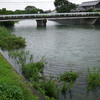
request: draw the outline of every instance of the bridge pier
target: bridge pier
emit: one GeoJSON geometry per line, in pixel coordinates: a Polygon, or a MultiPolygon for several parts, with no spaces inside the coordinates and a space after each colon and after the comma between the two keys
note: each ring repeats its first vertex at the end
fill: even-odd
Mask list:
{"type": "Polygon", "coordinates": [[[45,19],[41,19],[43,20],[36,20],[37,24],[37,27],[46,27],[47,20],[45,19]]]}

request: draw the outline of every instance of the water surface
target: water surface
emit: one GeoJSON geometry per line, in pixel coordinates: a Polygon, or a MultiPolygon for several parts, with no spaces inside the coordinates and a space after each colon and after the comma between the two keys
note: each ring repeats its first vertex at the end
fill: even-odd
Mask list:
{"type": "Polygon", "coordinates": [[[76,100],[80,98],[81,98],[84,100],[100,100],[100,95],[99,97],[100,91],[100,89],[98,92],[98,90],[94,92],[88,93],[87,90],[87,84],[86,80],[87,70],[88,67],[93,68],[93,67],[100,68],[100,26],[77,25],[61,25],[57,23],[48,21],[47,26],[46,28],[37,28],[36,26],[36,22],[33,20],[27,20],[25,21],[20,21],[20,22],[15,24],[15,26],[12,31],[12,35],[13,34],[24,37],[26,39],[26,43],[27,45],[25,49],[25,50],[29,50],[31,54],[33,54],[36,61],[40,59],[41,59],[44,55],[48,62],[48,64],[45,68],[45,73],[44,73],[47,77],[51,74],[50,73],[56,77],[57,76],[67,70],[72,70],[76,71],[80,73],[82,72],[79,79],[77,79],[78,86],[75,86],[72,90],[72,91],[67,93],[66,97],[65,99],[63,95],[60,95],[60,100],[69,100],[76,100]]]}

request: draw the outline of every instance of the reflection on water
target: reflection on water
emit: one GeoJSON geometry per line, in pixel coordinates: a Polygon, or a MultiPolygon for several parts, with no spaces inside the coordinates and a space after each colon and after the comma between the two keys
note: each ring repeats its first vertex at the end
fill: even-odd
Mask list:
{"type": "Polygon", "coordinates": [[[60,100],[77,100],[81,98],[81,99],[86,100],[100,100],[100,95],[99,97],[100,91],[98,93],[98,89],[96,92],[87,93],[87,84],[86,80],[87,70],[88,67],[92,68],[93,67],[99,68],[100,66],[100,26],[99,26],[77,25],[73,26],[73,25],[68,26],[58,24],[54,22],[48,22],[46,28],[37,28],[36,26],[36,22],[32,20],[28,20],[24,21],[20,21],[19,23],[16,23],[14,28],[13,29],[12,34],[13,34],[24,37],[26,39],[26,43],[27,45],[25,49],[30,51],[30,53],[34,55],[34,59],[37,60],[37,59],[41,59],[42,56],[45,56],[49,62],[45,69],[45,73],[44,74],[48,77],[50,73],[55,76],[55,77],[61,73],[62,73],[67,70],[74,70],[80,73],[82,73],[77,81],[78,85],[76,83],[72,91],[66,93],[66,97],[65,99],[63,95],[60,95],[60,100]]]}

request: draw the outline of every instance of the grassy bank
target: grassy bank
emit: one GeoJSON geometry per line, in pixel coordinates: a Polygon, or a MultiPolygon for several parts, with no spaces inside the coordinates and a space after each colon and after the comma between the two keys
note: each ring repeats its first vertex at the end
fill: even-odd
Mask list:
{"type": "Polygon", "coordinates": [[[17,74],[12,66],[5,60],[1,54],[0,52],[0,100],[38,100],[38,97],[37,96],[33,96],[33,95],[30,90],[29,90],[25,84],[22,80],[23,80],[22,77],[21,77],[17,74]]]}
{"type": "Polygon", "coordinates": [[[10,30],[9,30],[4,27],[0,27],[0,45],[1,49],[5,50],[9,50],[18,49],[22,48],[26,46],[25,41],[25,39],[21,37],[16,36],[11,34],[10,30]]]}

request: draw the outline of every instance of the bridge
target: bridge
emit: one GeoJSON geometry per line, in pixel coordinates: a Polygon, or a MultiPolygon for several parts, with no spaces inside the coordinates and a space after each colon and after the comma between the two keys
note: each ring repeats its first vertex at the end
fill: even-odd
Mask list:
{"type": "Polygon", "coordinates": [[[9,15],[0,15],[0,21],[17,21],[29,19],[33,19],[36,20],[37,24],[38,27],[45,26],[46,26],[47,19],[48,20],[55,21],[60,23],[67,24],[72,24],[70,23],[75,24],[94,24],[96,20],[100,17],[100,12],[80,12],[78,13],[56,13],[42,14],[23,14],[9,15]]]}

